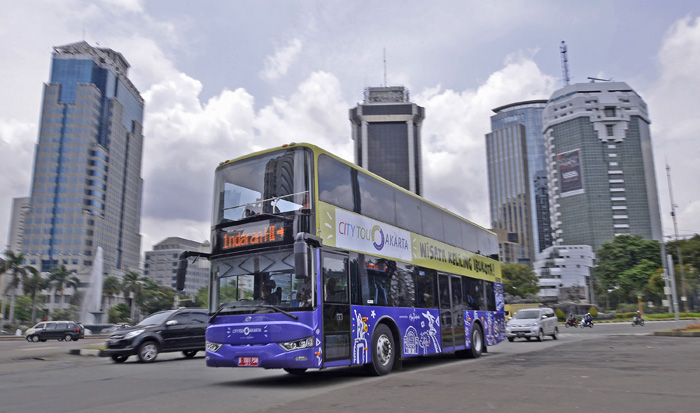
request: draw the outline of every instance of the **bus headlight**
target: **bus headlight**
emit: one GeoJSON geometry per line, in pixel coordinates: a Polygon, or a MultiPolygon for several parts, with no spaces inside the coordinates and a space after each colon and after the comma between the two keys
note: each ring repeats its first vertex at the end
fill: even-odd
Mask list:
{"type": "Polygon", "coordinates": [[[309,348],[313,347],[314,336],[312,336],[307,338],[299,340],[280,343],[278,343],[284,350],[289,351],[300,349],[309,348]]]}
{"type": "Polygon", "coordinates": [[[205,345],[206,350],[209,351],[213,352],[217,352],[218,350],[222,345],[223,344],[215,343],[207,341],[205,345]]]}

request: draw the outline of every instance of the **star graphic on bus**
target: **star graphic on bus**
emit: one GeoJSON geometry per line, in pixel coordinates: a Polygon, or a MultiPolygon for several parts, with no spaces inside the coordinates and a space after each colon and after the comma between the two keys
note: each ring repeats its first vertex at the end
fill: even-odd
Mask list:
{"type": "Polygon", "coordinates": [[[372,309],[370,316],[371,314],[371,316],[373,319],[376,318],[376,312],[373,310],[372,309]]]}

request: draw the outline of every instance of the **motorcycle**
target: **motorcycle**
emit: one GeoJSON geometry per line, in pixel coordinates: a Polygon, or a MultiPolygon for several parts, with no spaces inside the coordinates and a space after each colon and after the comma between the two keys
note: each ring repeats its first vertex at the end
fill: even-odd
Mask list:
{"type": "Polygon", "coordinates": [[[640,317],[634,317],[632,323],[632,325],[633,327],[637,325],[644,326],[644,320],[640,317]]]}
{"type": "Polygon", "coordinates": [[[581,328],[583,328],[587,327],[592,328],[594,323],[593,324],[593,320],[588,321],[584,320],[581,323],[581,328]]]}
{"type": "Polygon", "coordinates": [[[564,327],[569,328],[570,326],[575,328],[578,327],[579,324],[577,320],[567,320],[564,327]]]}

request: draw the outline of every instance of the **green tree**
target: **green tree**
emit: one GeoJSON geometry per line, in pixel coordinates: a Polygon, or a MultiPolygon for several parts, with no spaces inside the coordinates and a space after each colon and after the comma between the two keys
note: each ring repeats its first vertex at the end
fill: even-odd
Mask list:
{"type": "Polygon", "coordinates": [[[194,298],[194,302],[196,307],[204,307],[204,308],[208,307],[208,287],[205,286],[200,288],[194,298]]]}
{"type": "Polygon", "coordinates": [[[511,295],[523,297],[527,294],[537,294],[540,289],[538,282],[538,278],[533,270],[528,265],[522,264],[504,264],[502,267],[502,272],[504,288],[505,292],[511,295]]]}
{"type": "MultiPolygon", "coordinates": [[[[8,249],[4,254],[6,258],[3,262],[3,265],[0,269],[0,274],[5,274],[10,276],[10,278],[6,285],[5,291],[3,292],[5,296],[10,296],[10,311],[8,319],[11,323],[15,318],[14,313],[17,288],[21,285],[22,280],[27,276],[30,267],[24,265],[25,258],[22,253],[15,254],[14,252],[8,249]]],[[[4,319],[6,299],[3,302],[2,314],[0,316],[0,328],[4,323],[4,319]]]]}
{"type": "Polygon", "coordinates": [[[612,242],[604,243],[596,253],[597,266],[594,271],[597,278],[603,287],[607,290],[617,290],[621,298],[627,302],[636,302],[636,295],[643,290],[649,279],[661,266],[660,244],[656,241],[645,240],[639,235],[634,236],[628,235],[621,235],[614,238],[612,242]]]}
{"type": "Polygon", "coordinates": [[[74,275],[76,270],[69,270],[62,264],[53,268],[49,276],[49,281],[61,298],[59,308],[59,310],[63,310],[65,288],[73,288],[75,293],[80,283],[79,279],[74,275]]]}
{"type": "Polygon", "coordinates": [[[111,307],[113,297],[117,296],[121,291],[122,286],[121,281],[118,277],[114,276],[107,276],[103,281],[102,291],[103,297],[108,297],[108,304],[106,307],[103,302],[102,308],[107,308],[111,307]]]}
{"type": "Polygon", "coordinates": [[[122,282],[122,291],[124,294],[125,298],[130,299],[130,319],[135,323],[137,303],[140,300],[143,288],[143,284],[142,277],[137,273],[129,269],[124,275],[122,282]]]}
{"type": "Polygon", "coordinates": [[[23,282],[23,293],[31,298],[31,316],[30,320],[33,324],[36,319],[36,300],[39,293],[49,287],[49,283],[47,279],[43,277],[39,271],[32,267],[28,267],[29,274],[23,282]]]}
{"type": "Polygon", "coordinates": [[[113,323],[119,323],[128,322],[130,317],[130,307],[124,303],[120,303],[108,309],[108,322],[113,323]]]}
{"type": "Polygon", "coordinates": [[[155,312],[173,308],[175,293],[174,289],[170,287],[161,285],[152,279],[148,278],[143,280],[144,286],[142,294],[140,298],[139,307],[143,314],[151,314],[155,312]]]}

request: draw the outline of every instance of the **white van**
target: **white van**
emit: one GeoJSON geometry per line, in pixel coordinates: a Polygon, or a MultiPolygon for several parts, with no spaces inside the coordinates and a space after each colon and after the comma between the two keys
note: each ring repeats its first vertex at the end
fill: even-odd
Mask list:
{"type": "Polygon", "coordinates": [[[513,342],[515,338],[524,338],[528,340],[534,337],[539,341],[543,341],[545,335],[550,336],[556,340],[558,337],[558,324],[556,316],[554,312],[551,308],[530,308],[517,311],[513,317],[506,323],[506,336],[509,342],[513,342]]]}

